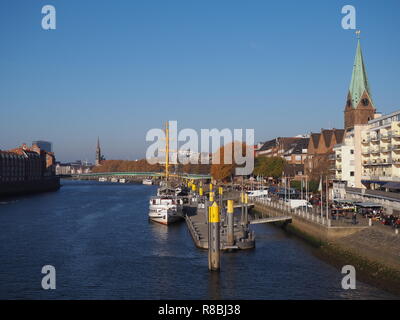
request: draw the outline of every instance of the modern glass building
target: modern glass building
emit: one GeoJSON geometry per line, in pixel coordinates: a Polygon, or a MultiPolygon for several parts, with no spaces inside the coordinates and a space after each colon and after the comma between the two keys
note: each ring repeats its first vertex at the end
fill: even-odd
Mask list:
{"type": "Polygon", "coordinates": [[[32,145],[36,144],[39,148],[46,151],[47,152],[52,152],[52,143],[48,141],[37,140],[39,141],[34,141],[33,140],[32,145]]]}

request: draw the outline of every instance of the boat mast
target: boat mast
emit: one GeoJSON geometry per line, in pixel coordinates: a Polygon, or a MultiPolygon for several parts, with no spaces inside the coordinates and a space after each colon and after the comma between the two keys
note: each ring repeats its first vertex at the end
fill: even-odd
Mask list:
{"type": "Polygon", "coordinates": [[[168,181],[169,173],[169,131],[168,120],[166,123],[166,131],[165,129],[166,137],[166,148],[165,153],[166,151],[165,160],[165,175],[166,181],[168,181]]]}

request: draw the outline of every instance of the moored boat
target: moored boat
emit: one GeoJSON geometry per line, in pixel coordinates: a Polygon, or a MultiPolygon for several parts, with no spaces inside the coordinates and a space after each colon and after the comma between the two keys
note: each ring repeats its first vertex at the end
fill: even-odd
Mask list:
{"type": "Polygon", "coordinates": [[[152,221],[167,225],[171,223],[175,222],[183,218],[182,211],[183,206],[182,200],[174,196],[168,195],[158,195],[150,199],[149,214],[149,219],[152,221]]]}
{"type": "Polygon", "coordinates": [[[150,179],[144,179],[142,182],[143,185],[152,185],[153,183],[154,182],[150,179]]]}

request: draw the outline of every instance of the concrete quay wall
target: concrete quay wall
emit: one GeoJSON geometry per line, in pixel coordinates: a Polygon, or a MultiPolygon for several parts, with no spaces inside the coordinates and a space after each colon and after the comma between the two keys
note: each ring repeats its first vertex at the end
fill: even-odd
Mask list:
{"type": "Polygon", "coordinates": [[[15,196],[36,193],[53,191],[57,191],[60,187],[60,181],[59,177],[48,177],[38,180],[27,181],[7,182],[0,183],[0,196],[15,196]]]}

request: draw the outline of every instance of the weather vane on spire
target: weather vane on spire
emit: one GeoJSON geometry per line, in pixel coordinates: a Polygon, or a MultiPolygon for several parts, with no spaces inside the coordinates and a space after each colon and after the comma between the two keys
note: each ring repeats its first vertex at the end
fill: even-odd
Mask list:
{"type": "Polygon", "coordinates": [[[360,39],[360,36],[361,30],[358,30],[355,32],[357,36],[357,39],[360,39]]]}

